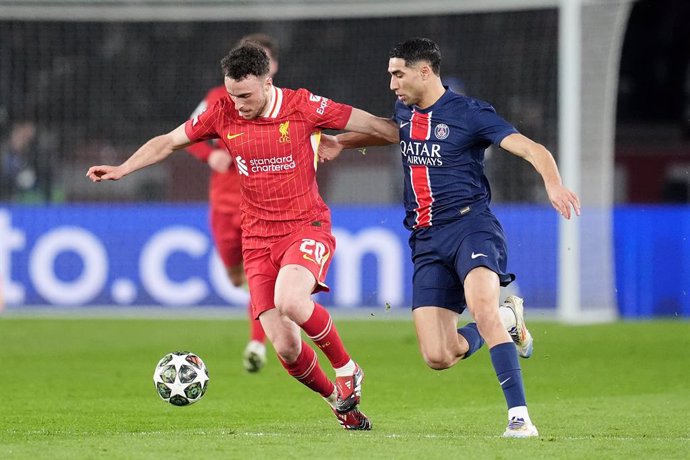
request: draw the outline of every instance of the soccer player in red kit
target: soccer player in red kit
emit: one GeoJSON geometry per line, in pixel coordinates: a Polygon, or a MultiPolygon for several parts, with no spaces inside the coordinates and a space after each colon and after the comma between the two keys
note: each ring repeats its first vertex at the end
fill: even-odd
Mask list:
{"type": "MultiPolygon", "coordinates": [[[[229,279],[235,287],[243,286],[246,282],[242,256],[240,211],[239,207],[241,199],[240,186],[233,160],[228,151],[218,140],[191,144],[186,150],[198,159],[207,163],[212,170],[209,187],[210,219],[211,232],[219,255],[225,266],[229,279]]],[[[243,365],[248,372],[257,373],[266,363],[265,333],[259,320],[253,316],[251,301],[248,306],[250,329],[250,339],[243,352],[243,365]]],[[[239,40],[237,46],[249,43],[257,45],[264,49],[269,58],[269,76],[273,78],[278,68],[278,50],[275,41],[266,34],[257,33],[245,36],[239,40]]],[[[198,116],[212,106],[220,99],[229,97],[224,84],[210,89],[190,118],[198,116]]]]}
{"type": "Polygon", "coordinates": [[[242,240],[244,264],[248,280],[254,315],[259,318],[282,364],[290,375],[324,398],[343,427],[352,430],[369,430],[371,422],[359,409],[364,373],[348,354],[328,311],[310,298],[312,293],[328,289],[324,282],[335,247],[329,210],[319,194],[315,176],[320,129],[343,129],[381,137],[392,143],[397,139],[397,129],[383,119],[358,109],[315,95],[304,89],[293,90],[274,87],[269,76],[269,58],[262,48],[248,44],[232,50],[221,62],[228,98],[221,99],[204,113],[186,122],[167,134],[152,138],[119,166],[92,166],[86,174],[92,181],[117,180],[137,170],[163,160],[173,152],[195,142],[220,138],[233,157],[241,186],[242,240]],[[335,370],[335,383],[331,382],[320,366],[315,352],[301,337],[301,329],[321,349],[335,370]]]}

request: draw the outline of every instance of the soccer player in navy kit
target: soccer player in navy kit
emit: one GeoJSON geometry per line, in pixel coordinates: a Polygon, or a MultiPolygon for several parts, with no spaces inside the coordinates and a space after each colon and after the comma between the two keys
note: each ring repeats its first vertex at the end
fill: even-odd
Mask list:
{"type": "MultiPolygon", "coordinates": [[[[523,438],[539,435],[528,414],[518,354],[526,358],[532,354],[532,338],[524,324],[522,299],[510,295],[499,309],[500,288],[514,280],[515,276],[507,271],[507,253],[505,237],[501,226],[489,207],[491,195],[483,164],[485,149],[494,144],[530,162],[542,176],[551,204],[568,220],[572,210],[579,216],[580,206],[577,195],[563,186],[555,161],[547,149],[524,136],[499,116],[488,103],[458,94],[443,86],[440,76],[441,55],[437,44],[428,39],[415,38],[396,45],[389,54],[390,87],[398,97],[392,121],[399,130],[399,141],[405,178],[404,199],[406,214],[404,224],[411,231],[410,244],[414,264],[413,287],[413,316],[421,352],[427,365],[436,370],[446,369],[477,351],[487,341],[491,359],[508,406],[508,425],[503,436],[523,438]],[[459,316],[467,306],[476,322],[457,329],[459,316]]],[[[323,160],[334,159],[342,149],[387,144],[383,140],[356,133],[344,133],[334,137],[323,137],[320,155],[323,160]]]]}

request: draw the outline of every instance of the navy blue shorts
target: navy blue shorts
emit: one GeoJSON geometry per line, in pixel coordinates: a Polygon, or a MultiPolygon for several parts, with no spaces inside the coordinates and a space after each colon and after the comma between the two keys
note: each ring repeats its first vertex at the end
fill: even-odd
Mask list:
{"type": "Polygon", "coordinates": [[[409,240],[414,265],[413,286],[413,309],[422,306],[438,306],[462,313],[466,306],[463,284],[464,279],[471,270],[477,267],[484,266],[498,274],[501,286],[509,285],[515,278],[514,274],[506,272],[507,264],[507,252],[505,236],[501,225],[488,208],[462,217],[453,222],[415,230],[409,240]]]}

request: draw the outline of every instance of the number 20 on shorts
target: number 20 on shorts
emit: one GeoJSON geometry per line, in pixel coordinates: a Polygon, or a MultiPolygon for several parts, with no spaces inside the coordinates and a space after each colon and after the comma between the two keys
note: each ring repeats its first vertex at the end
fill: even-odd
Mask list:
{"type": "Polygon", "coordinates": [[[304,254],[303,257],[314,262],[320,266],[323,264],[326,253],[326,248],[324,244],[316,241],[312,239],[308,239],[304,238],[300,246],[300,251],[304,254]]]}

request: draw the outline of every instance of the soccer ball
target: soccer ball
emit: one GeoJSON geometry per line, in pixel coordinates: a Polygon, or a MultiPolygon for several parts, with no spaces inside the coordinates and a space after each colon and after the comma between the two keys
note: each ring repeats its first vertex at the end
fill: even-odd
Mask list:
{"type": "Polygon", "coordinates": [[[208,371],[203,361],[195,353],[175,351],[166,355],[158,362],[154,372],[153,379],[155,387],[160,397],[165,401],[176,406],[185,406],[196,402],[206,393],[209,378],[208,371]]]}

